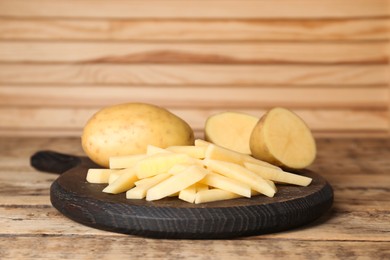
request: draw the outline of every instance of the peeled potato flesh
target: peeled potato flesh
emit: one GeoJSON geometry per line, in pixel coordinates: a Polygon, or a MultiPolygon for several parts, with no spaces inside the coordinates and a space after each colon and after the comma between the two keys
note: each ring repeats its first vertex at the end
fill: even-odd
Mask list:
{"type": "Polygon", "coordinates": [[[223,147],[240,153],[249,154],[251,153],[249,143],[250,137],[253,129],[257,123],[259,119],[257,117],[247,114],[239,112],[223,112],[210,116],[207,120],[205,126],[205,138],[206,140],[223,147]]]}

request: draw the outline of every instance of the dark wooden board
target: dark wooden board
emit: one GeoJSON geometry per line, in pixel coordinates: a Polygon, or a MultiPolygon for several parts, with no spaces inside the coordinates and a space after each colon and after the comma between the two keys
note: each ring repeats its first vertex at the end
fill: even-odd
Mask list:
{"type": "Polygon", "coordinates": [[[333,202],[333,190],[326,180],[316,173],[303,169],[300,174],[313,178],[313,182],[307,187],[300,187],[289,185],[278,185],[278,191],[273,199],[260,195],[250,199],[244,198],[200,204],[193,204],[181,201],[177,198],[168,198],[152,202],[144,200],[127,200],[124,193],[116,195],[102,193],[105,184],[90,184],[85,181],[88,168],[97,167],[85,157],[73,158],[67,155],[62,156],[55,153],[41,152],[32,157],[31,163],[35,168],[46,171],[60,173],[66,169],[70,169],[63,173],[53,183],[50,190],[51,204],[64,215],[75,221],[96,228],[116,232],[156,238],[175,238],[198,239],[227,238],[262,234],[291,229],[311,222],[325,213],[331,206],[333,202]]]}

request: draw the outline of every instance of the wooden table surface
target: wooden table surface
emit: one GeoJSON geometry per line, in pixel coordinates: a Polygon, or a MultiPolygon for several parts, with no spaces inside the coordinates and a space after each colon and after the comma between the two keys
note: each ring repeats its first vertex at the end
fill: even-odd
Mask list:
{"type": "Polygon", "coordinates": [[[248,237],[231,240],[170,240],[150,239],[102,231],[87,227],[67,219],[51,206],[49,196],[49,187],[57,176],[36,171],[29,166],[29,157],[37,150],[49,149],[72,154],[83,155],[78,138],[17,138],[1,137],[0,145],[0,259],[22,259],[26,258],[49,259],[171,259],[175,258],[196,259],[207,259],[211,257],[221,259],[244,259],[275,258],[300,259],[390,259],[390,139],[318,139],[318,157],[311,169],[323,175],[333,186],[335,194],[335,201],[332,209],[325,215],[313,223],[297,229],[279,233],[248,237]]]}

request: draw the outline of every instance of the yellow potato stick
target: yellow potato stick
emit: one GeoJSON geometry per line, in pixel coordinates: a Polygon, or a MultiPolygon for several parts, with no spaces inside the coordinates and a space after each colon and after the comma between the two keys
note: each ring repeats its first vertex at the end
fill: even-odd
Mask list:
{"type": "Polygon", "coordinates": [[[209,186],[200,182],[199,181],[196,185],[196,190],[197,192],[205,190],[208,190],[209,188],[209,186]]]}
{"type": "Polygon", "coordinates": [[[239,181],[248,185],[253,189],[269,197],[273,197],[275,193],[274,189],[270,185],[270,184],[261,177],[242,166],[234,163],[222,161],[215,160],[205,159],[205,164],[209,169],[225,176],[232,179],[239,181]]]}
{"type": "Polygon", "coordinates": [[[108,184],[110,184],[114,182],[119,176],[123,174],[123,171],[119,170],[115,170],[117,171],[112,172],[109,177],[108,184]]]}
{"type": "Polygon", "coordinates": [[[235,193],[242,196],[250,198],[251,196],[251,187],[248,185],[221,175],[213,173],[210,173],[205,176],[205,178],[201,180],[201,183],[217,188],[227,191],[235,193]]]}
{"type": "Polygon", "coordinates": [[[219,189],[211,189],[207,190],[201,191],[196,194],[195,200],[195,204],[210,202],[217,201],[232,199],[241,197],[240,195],[227,191],[219,189]]]}
{"type": "Polygon", "coordinates": [[[188,155],[193,158],[200,159],[206,158],[205,157],[206,146],[170,146],[170,147],[166,148],[166,150],[176,153],[183,153],[188,155]]]}
{"type": "Polygon", "coordinates": [[[148,190],[159,183],[168,178],[172,175],[169,174],[161,174],[135,182],[136,187],[135,187],[131,189],[126,192],[126,198],[129,199],[142,199],[146,197],[147,190],[148,190]]]}
{"type": "Polygon", "coordinates": [[[87,182],[94,183],[109,183],[102,192],[114,194],[126,192],[126,199],[145,199],[150,202],[168,197],[176,197],[183,201],[196,204],[238,198],[249,198],[259,195],[265,195],[272,198],[277,191],[276,183],[306,186],[312,182],[311,178],[284,171],[279,167],[246,154],[240,153],[197,138],[195,145],[171,146],[164,149],[153,145],[148,145],[146,153],[126,156],[116,156],[110,157],[109,162],[111,169],[89,169],[86,178],[87,182]]]}
{"type": "Polygon", "coordinates": [[[276,194],[277,191],[277,188],[274,182],[270,180],[266,179],[264,179],[271,187],[271,189],[272,187],[276,194]]]}
{"type": "Polygon", "coordinates": [[[131,168],[120,170],[122,173],[114,182],[110,184],[104,189],[103,188],[103,192],[108,193],[116,194],[124,192],[128,190],[134,186],[134,182],[138,180],[136,172],[134,167],[132,168],[131,168]]]}
{"type": "Polygon", "coordinates": [[[284,183],[292,184],[302,186],[307,186],[311,183],[312,179],[311,178],[287,172],[281,170],[273,169],[259,165],[250,163],[245,163],[245,167],[262,177],[270,180],[279,182],[284,183]]]}
{"type": "Polygon", "coordinates": [[[206,150],[205,157],[206,159],[210,159],[222,161],[225,161],[237,164],[243,165],[243,157],[242,159],[243,154],[238,153],[234,151],[224,148],[214,144],[210,144],[207,148],[206,150]]]}
{"type": "Polygon", "coordinates": [[[196,139],[194,143],[196,145],[194,146],[206,147],[211,144],[210,142],[200,139],[196,139]]]}
{"type": "Polygon", "coordinates": [[[167,150],[153,145],[148,145],[147,148],[146,155],[151,155],[165,153],[172,153],[167,150]]]}
{"type": "Polygon", "coordinates": [[[174,175],[180,173],[184,171],[188,168],[192,166],[194,164],[190,164],[186,163],[187,164],[176,164],[169,169],[168,172],[169,174],[174,175]]]}
{"type": "Polygon", "coordinates": [[[182,172],[172,176],[169,178],[161,182],[152,188],[148,190],[146,198],[147,201],[157,200],[163,198],[172,194],[180,191],[196,183],[205,177],[208,172],[207,170],[201,167],[195,165],[190,167],[186,170],[182,172]]]}
{"type": "Polygon", "coordinates": [[[186,201],[190,203],[194,203],[196,194],[197,192],[196,185],[198,184],[194,184],[180,191],[179,194],[178,198],[182,200],[186,201]]]}
{"type": "Polygon", "coordinates": [[[135,185],[138,186],[147,186],[152,185],[149,187],[151,187],[160,182],[163,180],[164,180],[171,176],[171,174],[165,173],[161,174],[159,174],[154,176],[142,179],[135,182],[135,185]]]}
{"type": "Polygon", "coordinates": [[[137,162],[146,157],[146,155],[144,154],[136,154],[138,155],[120,156],[114,156],[109,158],[109,168],[112,169],[117,169],[130,168],[134,166],[137,162]]]}
{"type": "Polygon", "coordinates": [[[243,163],[245,164],[246,162],[255,164],[270,168],[277,169],[281,170],[281,168],[277,166],[262,160],[251,157],[253,156],[247,155],[245,155],[241,158],[243,158],[243,163]]]}
{"type": "Polygon", "coordinates": [[[162,173],[166,173],[170,168],[176,164],[181,163],[186,163],[191,162],[191,158],[187,155],[183,154],[167,153],[159,153],[147,157],[138,162],[135,166],[138,178],[141,179],[153,176],[162,173]]]}
{"type": "Polygon", "coordinates": [[[174,193],[168,196],[169,197],[178,197],[180,192],[175,192],[177,193],[174,193]]]}
{"type": "Polygon", "coordinates": [[[108,183],[110,175],[113,171],[109,169],[89,169],[87,173],[87,175],[86,180],[90,183],[102,184],[103,183],[108,183]]]}

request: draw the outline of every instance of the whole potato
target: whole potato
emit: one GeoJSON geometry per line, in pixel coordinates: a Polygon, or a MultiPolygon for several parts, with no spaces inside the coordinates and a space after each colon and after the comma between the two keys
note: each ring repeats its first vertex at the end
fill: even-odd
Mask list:
{"type": "Polygon", "coordinates": [[[125,103],[104,108],[96,113],[87,123],[84,128],[82,136],[82,146],[85,152],[92,161],[104,167],[109,167],[109,157],[114,156],[138,154],[145,153],[147,145],[151,144],[163,148],[175,145],[191,145],[194,141],[194,134],[192,129],[185,121],[163,108],[148,104],[140,103],[125,103]]]}

